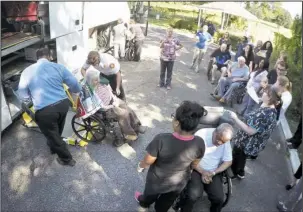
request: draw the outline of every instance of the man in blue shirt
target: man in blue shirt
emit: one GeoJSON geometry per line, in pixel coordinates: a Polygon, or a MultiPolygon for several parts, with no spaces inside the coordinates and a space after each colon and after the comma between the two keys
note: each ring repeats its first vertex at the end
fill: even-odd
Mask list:
{"type": "Polygon", "coordinates": [[[67,147],[67,144],[63,141],[61,137],[64,127],[66,117],[70,104],[69,100],[64,90],[63,83],[67,85],[72,93],[76,93],[80,92],[81,88],[76,78],[62,65],[55,63],[49,61],[50,53],[47,48],[42,48],[37,51],[37,55],[38,61],[24,70],[21,75],[18,92],[20,98],[23,100],[31,99],[33,103],[35,111],[35,118],[38,126],[47,139],[47,143],[52,153],[58,155],[57,161],[62,165],[67,165],[74,166],[76,162],[73,159],[67,147]]]}
{"type": "Polygon", "coordinates": [[[203,58],[203,57],[207,50],[207,46],[208,46],[212,39],[212,37],[208,32],[208,26],[206,25],[204,25],[202,29],[198,32],[197,31],[196,37],[197,41],[198,41],[195,46],[193,59],[191,67],[191,69],[195,69],[195,70],[198,74],[199,70],[199,67],[203,58]]]}
{"type": "Polygon", "coordinates": [[[226,72],[228,64],[226,63],[231,60],[231,56],[230,53],[227,48],[227,44],[223,43],[222,43],[220,47],[221,48],[216,49],[210,56],[212,58],[213,64],[211,72],[212,74],[212,82],[210,83],[214,84],[215,82],[216,72],[217,70],[222,72],[222,73],[226,72]]]}

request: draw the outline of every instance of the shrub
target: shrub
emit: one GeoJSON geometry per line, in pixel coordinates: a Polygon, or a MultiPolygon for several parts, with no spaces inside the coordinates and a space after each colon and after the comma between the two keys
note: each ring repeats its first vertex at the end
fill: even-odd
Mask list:
{"type": "Polygon", "coordinates": [[[281,51],[285,51],[288,57],[288,74],[289,78],[292,83],[292,91],[293,101],[288,111],[293,115],[301,114],[302,102],[301,93],[302,95],[302,79],[301,75],[302,67],[302,27],[302,17],[296,17],[293,23],[292,28],[292,38],[289,39],[278,33],[275,33],[274,46],[274,50],[271,57],[271,65],[275,64],[275,63],[278,58],[281,51]]]}
{"type": "Polygon", "coordinates": [[[195,31],[197,30],[197,26],[195,22],[194,21],[189,19],[189,20],[178,19],[173,21],[170,24],[171,27],[178,29],[186,29],[194,32],[195,31]]]}

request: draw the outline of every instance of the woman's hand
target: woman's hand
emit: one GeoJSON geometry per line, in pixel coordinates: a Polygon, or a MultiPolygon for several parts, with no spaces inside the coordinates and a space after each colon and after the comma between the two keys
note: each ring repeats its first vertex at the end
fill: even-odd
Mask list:
{"type": "Polygon", "coordinates": [[[121,93],[120,89],[118,88],[117,87],[116,92],[116,93],[118,97],[121,93]]]}
{"type": "Polygon", "coordinates": [[[238,118],[235,112],[231,111],[228,110],[228,112],[230,116],[233,120],[237,120],[238,118]]]}
{"type": "Polygon", "coordinates": [[[114,100],[113,105],[112,103],[113,107],[118,107],[119,105],[118,101],[114,100]]]}

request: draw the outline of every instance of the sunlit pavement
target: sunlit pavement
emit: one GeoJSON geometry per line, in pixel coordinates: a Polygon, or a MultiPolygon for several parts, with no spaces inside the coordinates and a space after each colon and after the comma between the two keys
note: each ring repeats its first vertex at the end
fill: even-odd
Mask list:
{"type": "MultiPolygon", "coordinates": [[[[130,144],[126,144],[118,148],[112,147],[110,135],[103,144],[91,143],[85,148],[70,146],[70,150],[77,162],[76,167],[65,167],[58,164],[54,155],[50,154],[45,138],[39,133],[23,127],[20,120],[13,124],[2,136],[2,176],[1,191],[2,211],[13,211],[136,211],[140,209],[132,196],[136,190],[143,191],[145,180],[145,174],[138,174],[136,168],[138,161],[143,157],[145,148],[155,135],[162,132],[171,132],[171,122],[170,115],[183,100],[195,100],[203,105],[212,106],[219,106],[209,95],[213,87],[207,80],[204,68],[198,74],[189,69],[192,57],[193,37],[182,35],[177,35],[185,47],[182,51],[174,67],[172,90],[168,91],[157,87],[159,76],[159,39],[163,36],[165,31],[161,29],[150,28],[148,36],[144,44],[142,62],[122,62],[123,83],[126,91],[128,104],[136,111],[143,124],[149,127],[145,135],[140,135],[139,140],[130,144]]],[[[285,193],[284,188],[288,177],[284,152],[280,149],[278,132],[276,134],[256,161],[248,161],[246,179],[239,181],[233,181],[233,194],[229,203],[222,211],[276,211],[275,206],[277,196],[285,193]]],[[[196,205],[196,211],[206,211],[209,203],[205,195],[196,205]]],[[[64,136],[70,136],[72,132],[70,120],[74,113],[70,111],[64,132],[64,136]]],[[[210,52],[204,59],[202,67],[206,68],[210,52]]]]}

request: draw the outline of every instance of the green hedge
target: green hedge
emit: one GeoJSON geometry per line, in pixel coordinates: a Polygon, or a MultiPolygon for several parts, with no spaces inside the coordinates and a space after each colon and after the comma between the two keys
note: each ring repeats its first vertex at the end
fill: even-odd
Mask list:
{"type": "Polygon", "coordinates": [[[288,58],[288,74],[289,78],[292,83],[292,91],[293,101],[290,106],[288,114],[296,116],[302,112],[302,100],[301,96],[302,92],[302,79],[301,75],[302,67],[302,27],[302,17],[296,17],[293,23],[292,30],[292,38],[288,39],[281,34],[275,33],[274,46],[274,50],[271,57],[271,64],[274,65],[279,56],[281,51],[283,51],[287,54],[288,58]]]}
{"type": "Polygon", "coordinates": [[[176,19],[178,20],[171,20],[170,22],[170,26],[177,29],[184,29],[194,32],[197,30],[197,25],[193,20],[189,19],[184,19],[186,20],[180,19],[176,19]]]}

